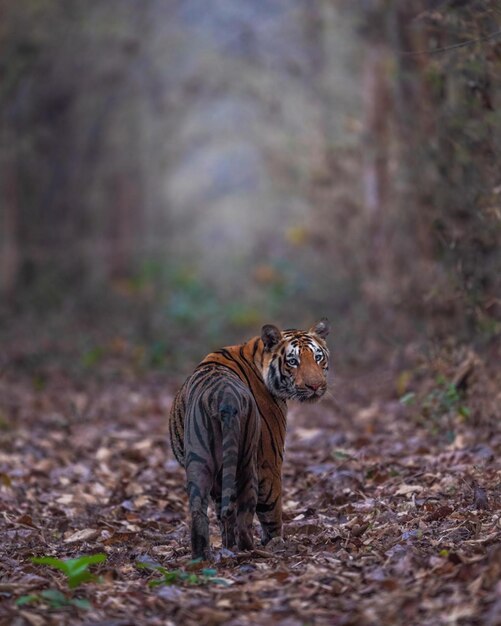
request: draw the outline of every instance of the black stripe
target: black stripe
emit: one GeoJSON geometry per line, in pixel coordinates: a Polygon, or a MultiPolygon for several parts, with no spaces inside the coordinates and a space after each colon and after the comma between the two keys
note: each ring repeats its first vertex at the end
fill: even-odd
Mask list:
{"type": "Polygon", "coordinates": [[[201,431],[199,422],[195,417],[189,425],[190,427],[188,434],[188,438],[191,444],[191,436],[192,428],[200,445],[209,455],[211,451],[208,445],[205,439],[204,435],[201,431]]]}

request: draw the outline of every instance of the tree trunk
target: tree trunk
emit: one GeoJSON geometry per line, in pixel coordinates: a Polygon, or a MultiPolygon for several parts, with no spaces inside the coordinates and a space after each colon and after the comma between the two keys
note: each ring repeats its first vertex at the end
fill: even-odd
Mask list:
{"type": "Polygon", "coordinates": [[[385,237],[384,232],[385,217],[384,213],[388,206],[389,176],[389,123],[390,92],[387,71],[388,54],[385,45],[378,43],[373,43],[370,48],[365,60],[364,79],[365,137],[363,173],[364,199],[365,208],[372,235],[370,243],[371,251],[371,266],[379,267],[384,250],[385,237]]]}
{"type": "Polygon", "coordinates": [[[3,208],[0,217],[0,295],[4,298],[9,298],[12,294],[17,282],[20,260],[20,256],[18,242],[18,195],[16,171],[12,164],[4,165],[3,178],[3,203],[2,201],[3,208]]]}

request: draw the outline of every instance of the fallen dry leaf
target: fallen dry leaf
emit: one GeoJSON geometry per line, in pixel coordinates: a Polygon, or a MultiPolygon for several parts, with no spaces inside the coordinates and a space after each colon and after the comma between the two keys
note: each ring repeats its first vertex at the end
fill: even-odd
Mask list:
{"type": "MultiPolygon", "coordinates": [[[[192,626],[200,624],[238,626],[261,624],[329,626],[333,624],[438,624],[496,624],[499,595],[501,520],[499,514],[501,474],[501,435],[467,422],[461,422],[462,432],[453,445],[418,422],[402,418],[400,408],[375,385],[361,397],[358,382],[344,381],[336,405],[326,400],[318,405],[291,407],[284,470],[284,537],[261,547],[257,522],[254,551],[236,552],[221,548],[214,512],[210,510],[214,562],[190,564],[190,534],[184,471],[174,462],[168,440],[167,414],[173,394],[166,377],[137,380],[111,378],[103,385],[92,379],[75,381],[54,375],[40,391],[22,376],[0,381],[0,397],[18,409],[14,429],[0,432],[0,471],[10,479],[0,483],[0,502],[3,514],[0,530],[0,566],[4,582],[0,586],[0,623],[18,626],[72,626],[77,623],[192,626]],[[15,607],[16,597],[65,587],[62,573],[31,563],[32,556],[78,557],[83,554],[106,553],[107,561],[95,571],[101,576],[101,584],[82,585],[74,594],[91,602],[93,608],[85,613],[72,608],[15,607]],[[171,585],[151,587],[147,583],[161,580],[162,575],[170,576],[171,585]],[[202,572],[215,568],[215,583],[202,572]],[[76,403],[85,416],[74,416],[76,403]],[[180,578],[176,572],[188,573],[192,579],[180,578]],[[149,569],[137,567],[138,562],[149,563],[149,569]]],[[[481,368],[477,364],[467,379],[469,389],[481,368]]],[[[424,387],[435,379],[423,375],[424,387]]]]}
{"type": "Polygon", "coordinates": [[[99,530],[88,528],[77,531],[66,537],[65,536],[64,543],[73,543],[91,540],[96,538],[99,534],[99,530]]]}

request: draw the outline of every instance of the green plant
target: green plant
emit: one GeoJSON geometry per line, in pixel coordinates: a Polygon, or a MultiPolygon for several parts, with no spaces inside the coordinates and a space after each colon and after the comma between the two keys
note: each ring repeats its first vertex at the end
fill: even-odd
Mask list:
{"type": "Polygon", "coordinates": [[[400,403],[406,406],[414,406],[417,411],[415,418],[419,422],[432,430],[435,434],[444,433],[451,442],[455,438],[454,425],[456,418],[467,419],[470,415],[470,410],[464,402],[463,395],[454,383],[442,376],[436,378],[434,388],[425,395],[412,392],[407,393],[400,398],[400,403]]]}
{"type": "MultiPolygon", "coordinates": [[[[105,554],[100,553],[92,555],[85,555],[77,558],[64,560],[49,556],[41,557],[35,557],[31,559],[32,563],[39,565],[45,565],[63,572],[66,576],[66,581],[69,589],[72,590],[87,582],[99,582],[101,579],[89,571],[89,566],[105,562],[107,558],[105,554]]],[[[39,593],[20,596],[16,601],[16,606],[22,606],[36,604],[48,604],[50,608],[55,609],[74,607],[79,609],[86,610],[91,608],[91,604],[86,598],[75,598],[56,589],[45,589],[39,593]]]]}
{"type": "Polygon", "coordinates": [[[469,408],[463,404],[463,399],[461,394],[454,383],[445,379],[444,377],[439,376],[436,381],[437,385],[425,398],[422,404],[422,409],[425,415],[429,416],[436,420],[444,416],[453,416],[459,414],[466,419],[470,414],[469,408]]]}
{"type": "Polygon", "coordinates": [[[82,365],[87,369],[91,369],[100,363],[105,355],[105,351],[103,347],[97,346],[90,349],[83,354],[81,358],[82,365]]]}
{"type": "Polygon", "coordinates": [[[86,598],[74,598],[68,597],[63,593],[61,591],[53,589],[46,589],[37,594],[23,595],[16,600],[16,605],[21,606],[44,603],[48,604],[50,608],[59,609],[69,607],[75,607],[79,609],[86,610],[91,609],[91,604],[86,598]]]}
{"type": "MultiPolygon", "coordinates": [[[[197,573],[193,571],[175,570],[169,570],[159,565],[149,563],[139,562],[135,565],[139,568],[152,570],[160,573],[162,578],[149,581],[148,586],[153,587],[167,585],[201,585],[216,584],[226,586],[231,585],[231,581],[223,578],[216,577],[217,569],[203,568],[197,573]]],[[[197,564],[194,560],[193,564],[197,564]]]]}
{"type": "Polygon", "coordinates": [[[400,403],[405,405],[406,406],[410,405],[414,402],[416,398],[416,394],[413,392],[409,392],[400,397],[400,403]]]}
{"type": "Polygon", "coordinates": [[[85,555],[77,558],[64,560],[53,557],[36,557],[31,559],[34,564],[45,565],[52,567],[61,571],[66,575],[68,587],[73,589],[87,582],[96,582],[100,579],[89,571],[89,567],[96,564],[103,563],[107,558],[105,554],[85,555]]]}

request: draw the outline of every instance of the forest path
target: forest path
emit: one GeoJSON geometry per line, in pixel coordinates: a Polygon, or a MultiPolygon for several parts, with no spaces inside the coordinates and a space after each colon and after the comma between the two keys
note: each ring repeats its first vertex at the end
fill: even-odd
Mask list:
{"type": "Polygon", "coordinates": [[[315,624],[500,624],[501,604],[500,437],[456,420],[457,431],[453,443],[447,443],[444,425],[437,416],[421,423],[398,399],[397,387],[403,383],[391,373],[333,382],[330,396],[317,405],[291,407],[284,479],[285,543],[235,555],[220,552],[216,523],[212,523],[216,576],[227,581],[222,585],[205,578],[197,565],[190,580],[178,577],[171,586],[148,587],[148,581],[159,579],[159,573],[136,567],[138,561],[160,564],[169,571],[189,568],[189,536],[183,472],[174,461],[168,441],[166,420],[173,392],[160,374],[120,380],[85,379],[75,382],[59,371],[45,378],[15,377],[6,372],[0,380],[0,500],[3,511],[0,527],[0,624],[73,624],[281,624],[285,626],[315,624]],[[72,557],[105,552],[107,560],[98,570],[104,579],[69,592],[60,572],[30,562],[32,556],[72,557]],[[16,598],[51,588],[61,590],[69,598],[87,598],[93,607],[85,611],[72,606],[55,607],[39,599],[18,608],[16,598]]]}

